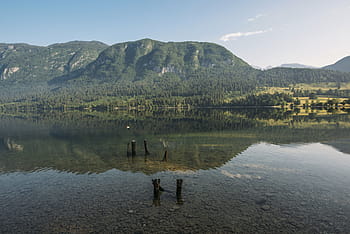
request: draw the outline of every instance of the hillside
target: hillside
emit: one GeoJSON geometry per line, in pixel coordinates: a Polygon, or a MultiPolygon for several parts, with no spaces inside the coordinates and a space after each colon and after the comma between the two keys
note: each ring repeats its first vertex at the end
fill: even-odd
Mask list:
{"type": "Polygon", "coordinates": [[[224,68],[239,68],[243,67],[250,68],[248,64],[223,47],[213,43],[197,42],[162,42],[149,39],[143,39],[137,41],[121,43],[116,44],[107,48],[100,54],[96,60],[89,64],[83,69],[65,76],[56,78],[54,82],[60,82],[67,80],[81,78],[91,80],[95,79],[102,80],[127,80],[132,81],[141,80],[150,77],[156,77],[161,76],[167,73],[171,73],[183,78],[194,72],[198,71],[202,68],[211,68],[215,69],[224,68]]]}
{"type": "Polygon", "coordinates": [[[267,70],[261,72],[257,74],[257,79],[260,85],[285,87],[292,84],[305,83],[309,84],[313,83],[334,82],[350,82],[350,74],[345,74],[341,72],[336,71],[332,71],[321,69],[309,69],[303,68],[305,69],[297,68],[275,68],[267,70]]]}
{"type": "Polygon", "coordinates": [[[345,57],[335,63],[334,64],[323,67],[325,69],[338,71],[345,72],[350,72],[350,56],[346,56],[348,57],[345,57]]]}
{"type": "Polygon", "coordinates": [[[27,44],[0,44],[0,80],[7,80],[19,82],[22,81],[47,81],[55,77],[63,75],[75,70],[83,67],[97,58],[100,52],[108,46],[100,42],[91,41],[91,42],[78,41],[68,42],[69,43],[54,44],[46,47],[29,45],[27,44]]]}
{"type": "Polygon", "coordinates": [[[101,106],[107,108],[138,106],[150,107],[159,106],[220,106],[243,102],[234,102],[235,99],[269,90],[269,87],[277,87],[288,96],[274,96],[271,98],[280,100],[266,103],[278,103],[290,100],[288,95],[309,96],[316,91],[293,87],[307,84],[314,87],[322,83],[324,87],[329,87],[330,82],[336,85],[334,90],[328,89],[317,90],[317,95],[333,95],[330,97],[350,97],[350,91],[347,87],[350,82],[350,73],[320,69],[276,68],[263,71],[255,69],[220,45],[204,42],[162,42],[149,39],[144,39],[136,41],[120,43],[110,46],[97,42],[72,42],[51,45],[47,47],[32,46],[25,44],[0,44],[0,67],[1,76],[0,85],[0,107],[37,106],[41,108],[51,108],[72,107],[87,108],[101,106]]]}

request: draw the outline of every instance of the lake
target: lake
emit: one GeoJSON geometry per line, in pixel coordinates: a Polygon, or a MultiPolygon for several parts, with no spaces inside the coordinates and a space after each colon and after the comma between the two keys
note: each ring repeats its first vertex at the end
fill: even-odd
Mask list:
{"type": "Polygon", "coordinates": [[[263,109],[229,110],[203,109],[199,110],[180,110],[93,112],[57,112],[0,114],[0,233],[38,232],[53,233],[62,232],[85,233],[93,232],[150,233],[172,233],[176,232],[193,233],[277,233],[345,233],[350,232],[350,114],[340,110],[303,110],[299,112],[285,111],[277,109],[263,109]],[[154,195],[153,179],[160,179],[160,184],[164,191],[154,195]],[[131,140],[135,141],[135,153],[131,152],[131,140]],[[183,179],[182,187],[177,188],[177,179],[183,179]],[[145,154],[144,139],[149,153],[145,154]]]}

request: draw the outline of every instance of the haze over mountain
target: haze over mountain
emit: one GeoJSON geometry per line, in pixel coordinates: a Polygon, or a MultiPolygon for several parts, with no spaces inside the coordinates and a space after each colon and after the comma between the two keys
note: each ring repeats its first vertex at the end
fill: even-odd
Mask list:
{"type": "Polygon", "coordinates": [[[286,64],[282,64],[278,67],[293,68],[308,68],[313,69],[317,67],[302,64],[296,63],[288,63],[286,64]]]}
{"type": "Polygon", "coordinates": [[[278,66],[268,66],[264,68],[262,68],[258,66],[252,66],[255,68],[261,70],[267,70],[275,68],[297,68],[304,69],[302,68],[312,69],[316,69],[318,68],[313,66],[307,65],[296,63],[285,63],[287,64],[282,64],[278,66]]]}
{"type": "Polygon", "coordinates": [[[323,67],[323,69],[327,69],[332,70],[344,72],[350,72],[350,56],[346,56],[348,57],[345,57],[336,62],[336,63],[323,67]]]}

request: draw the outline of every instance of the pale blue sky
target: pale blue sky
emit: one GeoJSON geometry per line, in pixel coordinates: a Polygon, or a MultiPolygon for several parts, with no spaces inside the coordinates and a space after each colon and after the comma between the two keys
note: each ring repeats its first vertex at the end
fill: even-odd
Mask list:
{"type": "Polygon", "coordinates": [[[8,43],[21,42],[38,45],[47,45],[58,42],[65,42],[73,40],[97,40],[110,44],[145,38],[150,38],[163,41],[207,41],[221,44],[252,65],[263,67],[295,62],[316,66],[323,66],[334,62],[343,57],[350,55],[350,0],[170,0],[31,0],[0,0],[1,13],[0,18],[0,25],[1,31],[0,42],[8,43]]]}

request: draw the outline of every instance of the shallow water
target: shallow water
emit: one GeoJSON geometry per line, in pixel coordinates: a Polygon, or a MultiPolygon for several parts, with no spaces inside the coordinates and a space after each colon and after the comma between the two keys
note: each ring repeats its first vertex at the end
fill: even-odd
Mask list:
{"type": "Polygon", "coordinates": [[[138,116],[118,112],[114,117],[82,114],[57,118],[49,117],[2,117],[0,127],[3,144],[0,148],[0,233],[34,232],[74,232],[81,233],[92,232],[155,233],[190,232],[195,233],[214,232],[271,233],[279,232],[288,233],[298,232],[311,233],[347,233],[350,229],[350,150],[347,146],[350,142],[349,115],[312,117],[299,122],[299,117],[288,116],[282,119],[275,119],[276,115],[261,117],[236,111],[206,111],[202,113],[174,113],[138,116]],[[159,200],[154,198],[152,181],[158,177],[165,191],[161,193],[159,200]],[[137,146],[137,156],[127,156],[127,143],[135,138],[137,146]],[[183,179],[182,194],[183,201],[176,196],[176,179],[183,179]],[[147,139],[150,155],[144,156],[143,139],[147,139]],[[162,161],[165,149],[169,152],[167,161],[162,161]],[[126,129],[126,124],[132,128],[126,129]]]}

